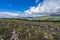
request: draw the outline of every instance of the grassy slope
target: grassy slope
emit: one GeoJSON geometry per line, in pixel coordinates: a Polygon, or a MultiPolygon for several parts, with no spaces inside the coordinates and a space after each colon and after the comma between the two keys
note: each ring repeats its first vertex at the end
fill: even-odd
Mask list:
{"type": "Polygon", "coordinates": [[[60,31],[60,22],[39,22],[29,21],[16,19],[0,19],[0,37],[1,35],[4,40],[9,40],[10,36],[11,38],[12,33],[11,33],[13,29],[16,29],[16,31],[19,35],[20,40],[38,40],[36,39],[41,40],[55,40],[59,39],[60,40],[59,38],[60,36],[60,32],[56,30],[55,28],[59,29],[60,31]],[[51,25],[49,26],[53,27],[54,31],[51,30],[50,28],[46,29],[45,26],[46,25],[51,25]],[[49,39],[44,38],[45,34],[46,32],[49,37],[47,38],[49,39]],[[29,34],[30,32],[31,36],[29,38],[29,34]],[[57,34],[51,34],[54,32],[57,34]],[[37,31],[37,32],[36,33],[36,31],[37,31]],[[34,35],[33,36],[33,34],[34,34],[34,35]],[[57,31],[57,33],[56,32],[57,31]]]}
{"type": "Polygon", "coordinates": [[[43,17],[38,17],[33,20],[47,20],[58,21],[60,20],[60,16],[41,16],[43,17]]]}

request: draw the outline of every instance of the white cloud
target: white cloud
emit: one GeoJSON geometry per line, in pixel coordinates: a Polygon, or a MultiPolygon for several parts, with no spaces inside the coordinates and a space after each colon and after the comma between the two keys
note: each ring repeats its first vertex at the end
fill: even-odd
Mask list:
{"type": "Polygon", "coordinates": [[[13,6],[11,5],[13,4],[8,4],[9,7],[13,6]]]}
{"type": "MultiPolygon", "coordinates": [[[[44,0],[42,6],[40,2],[37,7],[29,7],[31,8],[25,11],[26,15],[36,15],[36,16],[42,13],[59,13],[60,11],[60,0],[44,0]]],[[[36,0],[36,1],[37,1],[38,0],[36,0]]]]}
{"type": "Polygon", "coordinates": [[[0,12],[0,18],[16,18],[20,15],[18,13],[6,12],[0,12]]]}
{"type": "MultiPolygon", "coordinates": [[[[40,2],[37,7],[30,7],[30,9],[29,9],[23,12],[26,12],[24,13],[18,12],[14,13],[10,12],[0,12],[0,18],[14,18],[27,17],[33,17],[40,16],[44,16],[48,15],[43,13],[45,13],[52,14],[50,13],[54,13],[58,14],[56,13],[60,14],[60,0],[44,0],[42,6],[40,2]]],[[[36,4],[38,1],[39,0],[36,0],[36,4]]]]}
{"type": "Polygon", "coordinates": [[[40,2],[38,1],[40,0],[35,0],[36,3],[40,2]]]}

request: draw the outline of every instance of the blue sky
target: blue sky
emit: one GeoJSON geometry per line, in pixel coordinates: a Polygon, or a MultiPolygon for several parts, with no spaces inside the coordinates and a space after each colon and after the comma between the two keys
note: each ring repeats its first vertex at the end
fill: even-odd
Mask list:
{"type": "Polygon", "coordinates": [[[23,12],[33,6],[37,6],[39,2],[41,2],[44,0],[39,0],[39,1],[37,4],[35,0],[0,0],[0,11],[11,11],[12,12],[19,11],[23,12]]]}
{"type": "Polygon", "coordinates": [[[54,14],[60,14],[60,0],[0,0],[0,18],[14,18],[27,17],[34,17],[41,16],[45,16],[49,15],[53,13],[54,14]]]}

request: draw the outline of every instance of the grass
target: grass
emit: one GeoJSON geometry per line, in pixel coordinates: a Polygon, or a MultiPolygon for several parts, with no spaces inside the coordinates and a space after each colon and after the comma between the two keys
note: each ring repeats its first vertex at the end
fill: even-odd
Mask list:
{"type": "Polygon", "coordinates": [[[4,19],[0,19],[0,38],[3,38],[5,40],[10,40],[10,37],[11,39],[13,29],[15,29],[17,34],[18,34],[18,39],[21,40],[60,40],[60,22],[53,22],[49,21],[51,22],[47,21],[46,22],[44,21],[45,22],[41,21],[36,21],[38,22],[30,20],[18,19],[6,19],[2,18],[4,19]]]}
{"type": "Polygon", "coordinates": [[[41,16],[43,17],[39,17],[32,19],[35,20],[42,20],[53,21],[60,21],[60,16],[41,16]]]}

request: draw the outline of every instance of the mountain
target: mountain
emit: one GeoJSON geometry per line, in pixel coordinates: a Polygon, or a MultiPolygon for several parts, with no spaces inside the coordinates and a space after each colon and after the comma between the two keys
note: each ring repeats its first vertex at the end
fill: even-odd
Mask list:
{"type": "Polygon", "coordinates": [[[60,16],[60,14],[50,14],[50,16],[60,16]]]}

